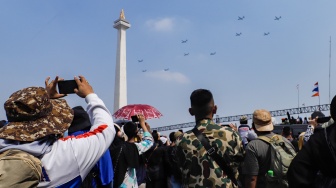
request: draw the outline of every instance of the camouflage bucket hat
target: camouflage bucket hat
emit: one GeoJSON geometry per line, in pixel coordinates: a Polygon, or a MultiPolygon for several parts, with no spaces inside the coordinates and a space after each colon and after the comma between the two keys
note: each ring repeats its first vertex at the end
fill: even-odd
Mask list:
{"type": "Polygon", "coordinates": [[[34,141],[48,135],[62,135],[69,127],[73,119],[73,112],[64,99],[52,99],[50,100],[46,89],[39,87],[28,87],[13,93],[5,103],[4,106],[8,120],[8,124],[0,129],[0,138],[21,141],[34,141]]]}

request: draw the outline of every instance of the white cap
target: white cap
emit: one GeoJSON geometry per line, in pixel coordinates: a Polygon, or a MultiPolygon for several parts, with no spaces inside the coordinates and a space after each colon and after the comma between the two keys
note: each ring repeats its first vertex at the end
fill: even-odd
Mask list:
{"type": "Polygon", "coordinates": [[[167,144],[166,143],[168,139],[164,137],[160,137],[160,141],[161,140],[163,144],[167,144]]]}

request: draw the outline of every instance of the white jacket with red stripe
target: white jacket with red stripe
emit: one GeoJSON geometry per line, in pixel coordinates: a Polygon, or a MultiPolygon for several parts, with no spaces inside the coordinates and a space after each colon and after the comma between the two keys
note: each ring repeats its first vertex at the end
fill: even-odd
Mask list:
{"type": "Polygon", "coordinates": [[[85,99],[88,104],[87,109],[92,125],[90,132],[77,136],[69,136],[58,140],[51,145],[50,151],[44,154],[41,160],[43,167],[43,179],[37,187],[70,187],[76,182],[82,181],[104,153],[109,147],[115,136],[115,131],[111,114],[102,101],[96,94],[89,94],[85,99]]]}

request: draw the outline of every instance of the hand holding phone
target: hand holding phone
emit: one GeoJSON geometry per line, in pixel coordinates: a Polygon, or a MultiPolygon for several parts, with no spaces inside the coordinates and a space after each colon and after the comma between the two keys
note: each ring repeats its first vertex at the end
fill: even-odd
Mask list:
{"type": "Polygon", "coordinates": [[[144,132],[148,131],[146,125],[145,118],[142,114],[138,114],[134,116],[131,116],[132,122],[137,123],[138,123],[138,127],[143,129],[144,132]]]}
{"type": "Polygon", "coordinates": [[[131,117],[132,122],[136,123],[139,122],[138,116],[136,115],[132,116],[131,117]]]}
{"type": "Polygon", "coordinates": [[[140,130],[141,126],[139,122],[138,116],[136,114],[135,116],[131,116],[131,119],[133,123],[137,124],[137,126],[140,130]]]}
{"type": "Polygon", "coordinates": [[[45,87],[48,93],[50,99],[55,99],[60,98],[65,96],[65,94],[61,94],[57,91],[56,86],[57,88],[57,83],[62,80],[64,79],[62,79],[57,76],[56,75],[55,79],[50,82],[49,83],[50,77],[47,77],[45,80],[45,87]]]}
{"type": "Polygon", "coordinates": [[[76,82],[78,86],[78,90],[76,87],[75,92],[79,97],[85,98],[88,95],[92,93],[94,93],[92,86],[91,86],[84,76],[78,76],[80,77],[75,77],[74,79],[76,82]]]}
{"type": "Polygon", "coordinates": [[[317,120],[317,123],[324,123],[328,122],[331,118],[330,116],[326,117],[323,117],[319,118],[318,116],[317,120]]]}

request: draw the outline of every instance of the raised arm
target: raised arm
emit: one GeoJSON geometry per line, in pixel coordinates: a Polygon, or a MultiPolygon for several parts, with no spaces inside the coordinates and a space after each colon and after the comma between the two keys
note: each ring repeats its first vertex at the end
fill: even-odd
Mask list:
{"type": "Polygon", "coordinates": [[[112,117],[109,111],[106,107],[103,101],[94,93],[92,88],[88,81],[83,76],[79,76],[79,78],[75,77],[76,82],[78,86],[78,89],[75,89],[75,93],[79,96],[86,99],[85,100],[88,105],[87,108],[87,112],[89,116],[92,126],[89,132],[75,137],[74,136],[70,136],[62,139],[63,144],[69,144],[69,141],[72,147],[81,175],[86,175],[110,146],[115,136],[115,130],[113,126],[113,122],[112,117]]]}
{"type": "Polygon", "coordinates": [[[148,129],[150,130],[150,126],[145,122],[145,119],[143,115],[138,115],[139,122],[143,131],[143,137],[141,142],[140,143],[136,143],[137,146],[139,151],[139,155],[143,154],[145,152],[149,149],[150,149],[153,144],[153,138],[148,129]]]}

